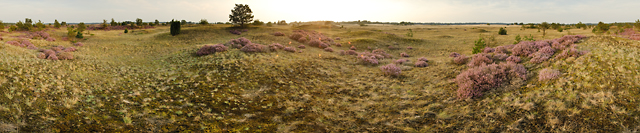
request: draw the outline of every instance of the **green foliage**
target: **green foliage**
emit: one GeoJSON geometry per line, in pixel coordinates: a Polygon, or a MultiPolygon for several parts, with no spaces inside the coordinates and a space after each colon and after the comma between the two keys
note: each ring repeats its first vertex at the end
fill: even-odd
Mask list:
{"type": "Polygon", "coordinates": [[[596,26],[592,31],[594,33],[598,34],[606,32],[608,32],[611,25],[603,23],[604,22],[599,22],[596,26]]]}
{"type": "Polygon", "coordinates": [[[4,27],[4,23],[0,20],[0,31],[3,31],[5,26],[4,27]]]}
{"type": "Polygon", "coordinates": [[[587,27],[587,25],[582,23],[583,22],[580,22],[576,24],[575,27],[579,29],[581,28],[586,29],[587,27]]]}
{"type": "Polygon", "coordinates": [[[78,25],[77,29],[75,29],[79,32],[83,32],[86,28],[86,25],[82,22],[81,21],[78,25]]]}
{"type": "Polygon", "coordinates": [[[486,44],[483,38],[482,37],[478,39],[479,40],[474,41],[474,47],[472,53],[474,54],[479,53],[483,52],[482,51],[486,46],[486,44]]]}
{"type": "Polygon", "coordinates": [[[512,44],[517,44],[521,42],[522,40],[521,36],[518,34],[515,38],[515,42],[512,44]]]}
{"type": "Polygon", "coordinates": [[[76,29],[75,31],[73,27],[67,27],[67,31],[68,31],[67,33],[67,37],[70,38],[74,37],[75,35],[76,37],[76,29]]]}
{"type": "Polygon", "coordinates": [[[171,22],[170,33],[172,36],[176,36],[176,35],[180,34],[180,29],[181,23],[179,23],[176,21],[172,20],[171,22]]]}
{"type": "Polygon", "coordinates": [[[277,25],[287,25],[287,22],[285,20],[281,20],[277,22],[277,25]]]}
{"type": "Polygon", "coordinates": [[[43,23],[39,20],[35,25],[38,29],[39,30],[44,30],[42,29],[46,28],[46,24],[45,26],[44,23],[43,23]]]}
{"type": "Polygon", "coordinates": [[[83,34],[79,31],[78,31],[75,37],[81,39],[83,38],[83,34]]]}
{"type": "Polygon", "coordinates": [[[406,35],[409,37],[413,37],[413,34],[412,29],[409,29],[409,30],[406,35]]]}
{"type": "Polygon", "coordinates": [[[9,33],[10,32],[18,30],[18,27],[14,25],[11,25],[9,29],[9,33]]]}
{"type": "Polygon", "coordinates": [[[67,26],[67,23],[64,21],[62,21],[61,24],[63,26],[67,26]]]}
{"type": "Polygon", "coordinates": [[[232,10],[232,14],[229,15],[229,21],[230,21],[234,24],[240,24],[241,28],[245,26],[245,23],[249,23],[249,22],[253,21],[254,16],[251,14],[253,13],[248,5],[244,4],[235,4],[234,10],[232,10]]]}
{"type": "Polygon", "coordinates": [[[103,19],[103,22],[102,27],[106,29],[107,26],[108,28],[107,20],[103,19]]]}
{"type": "Polygon", "coordinates": [[[110,24],[112,26],[116,26],[119,24],[116,22],[115,21],[112,17],[110,24]]]}
{"type": "Polygon", "coordinates": [[[256,19],[257,20],[254,20],[252,24],[255,25],[264,25],[264,22],[261,21],[256,19]]]}
{"type": "Polygon", "coordinates": [[[270,27],[273,26],[272,22],[268,22],[266,25],[270,27]]]}
{"type": "Polygon", "coordinates": [[[160,25],[160,22],[156,19],[154,23],[154,25],[160,25]]]}
{"type": "Polygon", "coordinates": [[[398,24],[401,25],[413,25],[413,23],[409,22],[402,21],[398,24]]]}
{"type": "Polygon", "coordinates": [[[564,29],[562,28],[558,28],[557,31],[559,32],[563,32],[564,29]]]}
{"type": "Polygon", "coordinates": [[[207,20],[205,19],[201,19],[199,23],[199,24],[204,25],[208,25],[209,24],[207,20]]]}
{"type": "Polygon", "coordinates": [[[58,29],[62,26],[61,25],[58,21],[57,18],[54,22],[54,27],[58,29]]]}
{"type": "Polygon", "coordinates": [[[525,36],[524,39],[526,41],[536,41],[530,33],[530,36],[525,36]]]}
{"type": "Polygon", "coordinates": [[[20,21],[15,24],[17,27],[17,29],[13,31],[30,31],[32,29],[32,25],[31,24],[27,24],[20,21]]]}
{"type": "Polygon", "coordinates": [[[125,29],[124,32],[125,34],[128,33],[128,29],[125,29]]]}
{"type": "Polygon", "coordinates": [[[546,29],[549,29],[550,27],[550,26],[547,22],[543,22],[538,26],[543,32],[543,36],[547,35],[546,34],[546,29]]]}
{"type": "Polygon", "coordinates": [[[502,28],[500,28],[498,34],[501,35],[507,35],[507,33],[506,29],[502,28]]]}
{"type": "Polygon", "coordinates": [[[143,20],[139,18],[137,18],[136,21],[136,25],[141,26],[143,25],[143,20]]]}
{"type": "Polygon", "coordinates": [[[183,25],[187,24],[187,21],[186,20],[182,20],[181,19],[180,24],[183,25]]]}

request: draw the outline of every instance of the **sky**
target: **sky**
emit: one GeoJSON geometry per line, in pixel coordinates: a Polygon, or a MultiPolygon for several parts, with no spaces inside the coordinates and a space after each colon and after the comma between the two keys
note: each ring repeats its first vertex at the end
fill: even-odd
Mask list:
{"type": "Polygon", "coordinates": [[[417,22],[439,22],[448,23],[471,22],[510,23],[516,22],[531,23],[547,22],[568,23],[595,23],[602,21],[607,23],[618,22],[632,22],[640,18],[640,1],[634,0],[0,0],[0,20],[11,23],[30,18],[36,21],[40,20],[46,23],[52,23],[55,19],[72,23],[83,22],[87,23],[102,22],[105,18],[109,23],[113,17],[116,21],[133,21],[137,18],[141,18],[146,22],[157,20],[164,22],[173,19],[197,22],[204,18],[210,22],[227,22],[234,4],[248,4],[253,12],[254,18],[265,22],[283,20],[288,22],[297,21],[317,21],[321,20],[340,21],[351,21],[364,20],[386,22],[398,22],[402,21],[417,22]]]}

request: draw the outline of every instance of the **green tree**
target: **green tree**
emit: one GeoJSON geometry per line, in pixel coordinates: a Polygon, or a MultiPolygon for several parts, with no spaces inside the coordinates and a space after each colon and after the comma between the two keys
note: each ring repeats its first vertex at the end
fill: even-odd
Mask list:
{"type": "Polygon", "coordinates": [[[517,44],[521,42],[522,40],[520,35],[518,34],[515,38],[515,42],[512,44],[517,44]]]}
{"type": "Polygon", "coordinates": [[[112,26],[117,26],[118,24],[112,17],[110,24],[112,26]]]}
{"type": "Polygon", "coordinates": [[[103,23],[102,26],[106,31],[107,26],[108,28],[107,20],[105,19],[103,19],[103,23]]]}
{"type": "Polygon", "coordinates": [[[285,20],[281,20],[277,22],[277,25],[287,25],[287,22],[285,20]]]}
{"type": "Polygon", "coordinates": [[[241,27],[245,27],[245,23],[249,23],[249,22],[253,21],[254,15],[253,17],[252,12],[249,6],[245,4],[235,4],[234,10],[231,10],[232,14],[229,15],[229,21],[230,21],[234,24],[240,24],[241,27]]]}
{"type": "Polygon", "coordinates": [[[171,23],[170,32],[170,34],[173,36],[175,36],[181,33],[180,32],[181,23],[180,23],[177,21],[172,20],[170,23],[171,23]]]}
{"type": "Polygon", "coordinates": [[[142,26],[143,24],[143,20],[139,18],[137,18],[136,21],[136,25],[138,26],[142,26]]]}
{"type": "Polygon", "coordinates": [[[201,19],[201,22],[200,20],[199,24],[204,25],[208,25],[209,24],[207,20],[205,19],[201,19]]]}
{"type": "Polygon", "coordinates": [[[550,27],[550,25],[546,22],[542,22],[539,26],[539,30],[540,28],[543,32],[543,36],[547,35],[546,34],[546,29],[549,29],[550,27]]]}
{"type": "Polygon", "coordinates": [[[485,48],[486,44],[483,38],[481,37],[476,41],[474,41],[474,47],[472,52],[473,54],[480,53],[481,53],[484,48],[485,48]]]}
{"type": "Polygon", "coordinates": [[[609,31],[610,25],[608,24],[606,24],[600,21],[592,31],[594,33],[603,33],[609,31]]]}
{"type": "Polygon", "coordinates": [[[67,26],[67,23],[64,21],[62,21],[61,24],[63,26],[67,26]]]}
{"type": "Polygon", "coordinates": [[[413,34],[412,29],[407,29],[409,30],[406,35],[406,36],[411,37],[413,37],[413,34]]]}
{"type": "Polygon", "coordinates": [[[47,27],[46,26],[46,25],[39,20],[36,24],[35,24],[38,29],[38,30],[42,30],[47,27]]]}
{"type": "Polygon", "coordinates": [[[58,29],[62,26],[61,25],[58,21],[57,18],[54,22],[54,27],[58,29]]]}
{"type": "Polygon", "coordinates": [[[501,27],[499,30],[499,35],[507,35],[507,33],[506,29],[505,29],[501,27]]]}
{"type": "MultiPolygon", "coordinates": [[[[180,24],[183,25],[187,24],[187,21],[186,20],[182,20],[181,19],[180,24]]],[[[176,22],[177,22],[177,21],[176,20],[176,22]]]]}
{"type": "Polygon", "coordinates": [[[254,20],[252,24],[255,25],[264,25],[264,22],[263,22],[259,20],[254,20]]]}
{"type": "Polygon", "coordinates": [[[268,26],[270,27],[274,25],[272,24],[274,23],[268,22],[267,25],[268,26]]]}
{"type": "Polygon", "coordinates": [[[76,36],[76,32],[78,31],[74,30],[74,28],[70,26],[68,26],[67,29],[68,33],[67,31],[67,36],[68,38],[72,38],[72,37],[76,36]]]}
{"type": "Polygon", "coordinates": [[[81,21],[78,25],[77,29],[76,30],[80,33],[81,33],[86,29],[86,25],[82,22],[81,21]]]}
{"type": "Polygon", "coordinates": [[[125,34],[128,33],[128,29],[125,28],[124,32],[125,34]]]}
{"type": "Polygon", "coordinates": [[[636,20],[634,24],[635,28],[640,30],[640,19],[636,20]]]}
{"type": "Polygon", "coordinates": [[[155,25],[160,25],[160,23],[156,18],[155,23],[155,25]]]}
{"type": "Polygon", "coordinates": [[[79,31],[78,31],[75,37],[81,39],[83,38],[83,34],[79,31]]]}
{"type": "Polygon", "coordinates": [[[587,25],[582,23],[583,22],[580,22],[576,24],[575,27],[579,29],[581,28],[586,29],[587,27],[587,25]]]}

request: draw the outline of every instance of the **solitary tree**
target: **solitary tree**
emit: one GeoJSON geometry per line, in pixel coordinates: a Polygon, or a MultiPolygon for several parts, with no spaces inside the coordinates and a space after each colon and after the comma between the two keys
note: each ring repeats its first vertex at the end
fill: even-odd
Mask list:
{"type": "Polygon", "coordinates": [[[550,27],[550,25],[546,22],[542,22],[539,26],[540,30],[541,28],[543,32],[543,36],[547,35],[546,34],[546,29],[549,29],[550,27]]]}
{"type": "Polygon", "coordinates": [[[54,27],[59,29],[61,26],[62,25],[58,22],[57,18],[54,22],[54,27]]]}
{"type": "Polygon", "coordinates": [[[110,23],[111,26],[116,26],[119,24],[116,22],[115,21],[112,17],[112,19],[110,23]]]}
{"type": "Polygon", "coordinates": [[[207,20],[205,19],[201,19],[200,23],[198,24],[204,25],[208,25],[209,24],[207,20]]]}
{"type": "Polygon", "coordinates": [[[160,24],[158,20],[156,18],[155,23],[155,25],[159,25],[160,24]]]}
{"type": "Polygon", "coordinates": [[[174,36],[180,34],[180,29],[181,23],[177,21],[172,20],[170,23],[171,23],[170,32],[171,35],[174,36]]]}
{"type": "Polygon", "coordinates": [[[240,24],[241,28],[245,26],[245,23],[251,23],[249,22],[253,21],[253,17],[252,12],[248,5],[244,4],[235,4],[235,6],[233,10],[231,10],[232,12],[233,13],[229,15],[229,21],[230,21],[234,24],[240,24]]]}
{"type": "MultiPolygon", "coordinates": [[[[187,21],[186,20],[182,20],[181,19],[180,24],[183,25],[187,24],[187,21]]],[[[177,22],[177,21],[176,20],[176,22],[177,22]]]]}
{"type": "Polygon", "coordinates": [[[78,33],[82,33],[86,28],[85,24],[82,22],[81,21],[78,25],[77,29],[78,33]]]}
{"type": "Polygon", "coordinates": [[[61,24],[63,26],[67,26],[67,23],[64,21],[62,21],[61,24]]]}
{"type": "Polygon", "coordinates": [[[136,25],[138,26],[142,26],[143,24],[143,20],[139,18],[137,18],[136,21],[136,25]]]}
{"type": "Polygon", "coordinates": [[[108,25],[107,24],[107,20],[105,19],[103,19],[103,24],[102,25],[105,30],[106,30],[106,29],[108,25]]]}

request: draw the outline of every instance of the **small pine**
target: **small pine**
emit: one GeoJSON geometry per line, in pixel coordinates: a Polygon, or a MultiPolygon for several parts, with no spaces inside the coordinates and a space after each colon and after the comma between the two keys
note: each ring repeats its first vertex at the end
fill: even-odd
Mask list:
{"type": "Polygon", "coordinates": [[[181,23],[177,21],[173,21],[173,19],[171,22],[170,33],[172,36],[176,36],[176,35],[180,34],[180,29],[181,23]]]}
{"type": "Polygon", "coordinates": [[[480,53],[481,53],[483,49],[484,49],[486,45],[484,40],[482,39],[484,38],[480,38],[476,41],[475,42],[474,46],[475,45],[472,52],[473,54],[480,53]]]}
{"type": "Polygon", "coordinates": [[[128,33],[128,29],[125,29],[124,32],[125,34],[128,33]]]}
{"type": "Polygon", "coordinates": [[[83,37],[82,33],[78,31],[76,36],[74,37],[82,39],[83,37]]]}
{"type": "Polygon", "coordinates": [[[507,33],[506,29],[502,28],[500,28],[499,31],[499,35],[507,35],[507,33]]]}

